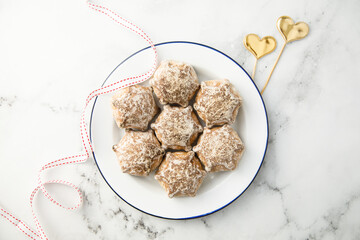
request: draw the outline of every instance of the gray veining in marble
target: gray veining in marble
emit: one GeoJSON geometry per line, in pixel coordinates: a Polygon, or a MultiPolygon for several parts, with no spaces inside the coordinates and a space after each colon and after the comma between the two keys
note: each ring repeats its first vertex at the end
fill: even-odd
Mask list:
{"type": "MultiPolygon", "coordinates": [[[[37,207],[50,239],[263,239],[360,239],[360,163],[359,159],[360,133],[360,98],[358,92],[360,88],[360,48],[357,44],[360,34],[357,25],[360,21],[360,2],[355,0],[335,1],[288,1],[282,0],[268,1],[185,1],[151,0],[118,1],[106,0],[107,5],[143,27],[155,42],[174,40],[196,41],[213,46],[231,56],[250,73],[255,59],[243,48],[242,39],[246,34],[254,32],[261,36],[272,35],[278,40],[278,47],[275,52],[259,61],[255,82],[261,88],[281,48],[282,40],[274,24],[280,15],[289,15],[296,21],[306,21],[310,27],[310,35],[303,40],[291,43],[286,47],[264,96],[269,118],[270,134],[267,156],[255,181],[241,197],[225,209],[209,216],[193,220],[173,221],[156,218],[137,211],[117,197],[103,180],[91,158],[87,163],[48,172],[46,177],[67,179],[77,184],[84,193],[84,206],[76,211],[66,211],[54,206],[40,196],[37,200],[37,207]]],[[[144,45],[137,37],[88,9],[82,1],[0,1],[0,190],[0,204],[34,227],[27,199],[36,183],[37,170],[45,163],[58,157],[78,152],[81,148],[78,126],[79,114],[87,93],[100,85],[111,70],[123,59],[144,45]]],[[[26,239],[13,226],[0,219],[0,239],[26,239]]]]}

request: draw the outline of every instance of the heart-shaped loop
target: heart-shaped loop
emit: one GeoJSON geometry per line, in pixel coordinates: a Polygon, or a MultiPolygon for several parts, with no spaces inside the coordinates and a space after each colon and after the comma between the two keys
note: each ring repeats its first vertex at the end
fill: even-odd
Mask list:
{"type": "Polygon", "coordinates": [[[277,44],[275,38],[271,37],[272,36],[267,36],[261,39],[258,35],[254,34],[248,34],[244,39],[244,44],[246,48],[247,49],[258,59],[270,53],[275,50],[277,44]]]}
{"type": "Polygon", "coordinates": [[[303,22],[299,22],[295,24],[293,20],[290,17],[286,16],[281,16],[277,21],[277,27],[279,31],[283,37],[287,44],[288,43],[297,40],[299,40],[307,36],[308,32],[309,32],[309,28],[307,24],[303,22]]]}

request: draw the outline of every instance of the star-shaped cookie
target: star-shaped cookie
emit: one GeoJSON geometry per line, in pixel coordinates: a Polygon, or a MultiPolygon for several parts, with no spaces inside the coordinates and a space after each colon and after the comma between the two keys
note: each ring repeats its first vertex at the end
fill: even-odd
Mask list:
{"type": "Polygon", "coordinates": [[[152,125],[151,123],[151,128],[155,130],[156,135],[159,140],[164,148],[168,148],[178,150],[184,150],[188,151],[191,150],[191,145],[196,139],[198,135],[203,129],[198,120],[191,106],[185,108],[181,107],[172,107],[168,105],[165,105],[163,110],[156,120],[152,125]]]}
{"type": "Polygon", "coordinates": [[[235,169],[244,151],[244,145],[235,130],[228,125],[225,125],[221,127],[207,128],[206,126],[203,133],[200,137],[197,144],[192,150],[197,153],[198,157],[205,167],[205,170],[209,172],[228,171],[235,169]]]}
{"type": "Polygon", "coordinates": [[[197,112],[200,118],[205,122],[207,127],[212,127],[215,125],[231,124],[235,121],[238,111],[238,110],[242,103],[242,99],[236,91],[232,85],[226,78],[222,80],[214,80],[206,81],[201,83],[201,87],[195,99],[194,108],[197,112]]]}
{"type": "Polygon", "coordinates": [[[190,100],[194,95],[199,86],[198,78],[196,73],[192,66],[186,63],[178,61],[170,60],[162,61],[150,81],[150,83],[154,90],[154,92],[159,99],[161,104],[178,104],[183,107],[186,107],[189,103],[190,100]]]}
{"type": "Polygon", "coordinates": [[[195,152],[189,151],[191,152],[167,152],[165,159],[160,166],[155,175],[155,179],[159,181],[160,185],[165,189],[169,197],[171,198],[175,196],[195,196],[197,191],[201,184],[206,174],[202,167],[200,162],[195,156],[195,152]]]}
{"type": "Polygon", "coordinates": [[[113,150],[116,154],[122,170],[123,172],[138,176],[147,176],[152,171],[156,169],[160,164],[163,158],[165,152],[164,150],[155,136],[152,130],[149,130],[145,132],[129,130],[125,130],[125,134],[118,144],[113,146],[113,150]]]}
{"type": "Polygon", "coordinates": [[[112,103],[113,115],[115,120],[117,124],[120,128],[127,128],[139,130],[146,130],[151,120],[152,120],[159,110],[157,106],[153,97],[151,87],[147,87],[139,85],[135,85],[133,86],[127,87],[120,90],[112,97],[112,103]]]}

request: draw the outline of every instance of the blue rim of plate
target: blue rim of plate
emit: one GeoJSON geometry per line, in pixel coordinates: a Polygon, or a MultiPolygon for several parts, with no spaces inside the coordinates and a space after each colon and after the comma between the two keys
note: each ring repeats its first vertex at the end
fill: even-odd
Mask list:
{"type": "MultiPolygon", "coordinates": [[[[265,113],[267,126],[267,135],[266,144],[262,160],[260,165],[256,173],[251,181],[247,187],[236,197],[228,203],[221,207],[213,211],[199,215],[183,218],[171,218],[160,216],[153,214],[147,212],[136,207],[128,202],[115,191],[109,183],[103,174],[98,164],[96,158],[94,151],[93,154],[94,160],[99,171],[101,175],[107,184],[114,193],[125,202],[132,207],[144,213],[154,217],[171,220],[185,220],[198,218],[207,216],[216,212],[223,209],[228,206],[240,197],[249,187],[253,182],[257,175],[263,163],[266,153],[268,145],[269,131],[269,126],[267,113],[264,101],[257,87],[248,73],[244,69],[244,68],[233,59],[224,53],[212,47],[199,43],[187,41],[169,41],[155,44],[155,46],[178,43],[198,45],[212,50],[219,53],[229,59],[245,72],[253,84],[259,95],[263,105],[265,113]]],[[[149,46],[139,50],[132,54],[115,67],[113,71],[110,73],[101,86],[104,86],[106,82],[109,78],[117,69],[119,67],[128,60],[143,51],[150,48],[152,46],[149,46]]],[[[90,119],[90,140],[92,143],[92,136],[91,132],[92,128],[92,121],[93,113],[98,97],[96,97],[92,108],[90,119]]]]}

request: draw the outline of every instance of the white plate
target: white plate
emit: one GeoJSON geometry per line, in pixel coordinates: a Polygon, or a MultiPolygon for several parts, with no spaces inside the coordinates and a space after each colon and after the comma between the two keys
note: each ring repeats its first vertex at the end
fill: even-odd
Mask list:
{"type": "MultiPolygon", "coordinates": [[[[225,78],[229,79],[243,98],[243,105],[240,110],[236,121],[233,125],[234,129],[238,132],[245,145],[245,152],[236,170],[229,172],[222,172],[208,175],[205,179],[196,196],[170,199],[154,177],[153,173],[147,177],[136,177],[122,173],[112,149],[112,145],[119,142],[124,131],[118,129],[113,120],[110,104],[110,95],[102,96],[96,99],[91,116],[90,127],[91,138],[94,146],[94,159],[104,179],[113,191],[126,202],[135,208],[145,213],[159,217],[173,219],[186,219],[204,216],[222,209],[238,198],[248,187],[252,182],[260,168],[265,155],[268,138],[268,126],[266,110],[260,94],[252,80],[239,64],[223,53],[213,48],[201,44],[189,42],[168,42],[156,44],[159,54],[159,60],[172,59],[187,62],[195,68],[200,81],[225,78]]],[[[152,65],[152,52],[151,48],[145,48],[133,54],[118,65],[105,81],[106,85],[122,78],[132,76],[147,71],[152,65]]]]}

